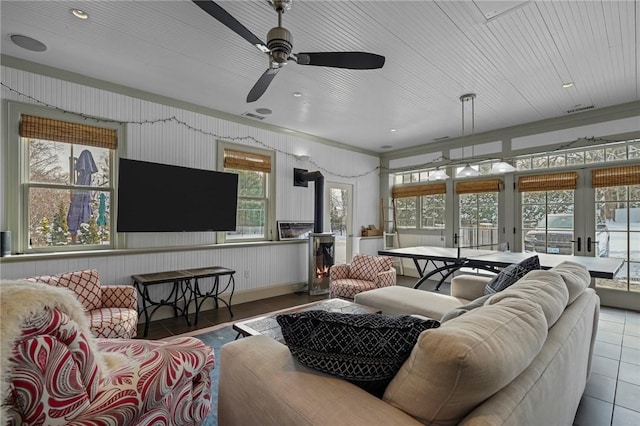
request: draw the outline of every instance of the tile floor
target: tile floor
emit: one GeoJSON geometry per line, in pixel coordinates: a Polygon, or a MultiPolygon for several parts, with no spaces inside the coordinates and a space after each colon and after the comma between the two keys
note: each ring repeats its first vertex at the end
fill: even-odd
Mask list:
{"type": "Polygon", "coordinates": [[[602,307],[600,315],[598,331],[596,338],[591,378],[588,382],[574,422],[575,426],[635,426],[640,425],[640,313],[632,311],[602,307]]]}
{"type": "MultiPolygon", "coordinates": [[[[587,385],[574,422],[574,426],[640,426],[640,312],[602,307],[594,354],[592,373],[587,385]]],[[[309,296],[304,292],[285,295],[231,306],[235,316],[231,318],[227,309],[210,310],[199,313],[198,325],[193,325],[194,316],[191,317],[192,326],[187,326],[183,318],[170,318],[150,323],[148,339],[158,339],[231,321],[237,321],[269,312],[326,298],[326,296],[309,296]]],[[[398,285],[412,286],[415,281],[414,277],[399,276],[398,285]]],[[[449,290],[448,285],[443,285],[440,293],[447,294],[449,290]]],[[[139,326],[137,335],[142,336],[143,327],[139,326]]],[[[433,288],[433,285],[425,284],[422,288],[433,288]]]]}

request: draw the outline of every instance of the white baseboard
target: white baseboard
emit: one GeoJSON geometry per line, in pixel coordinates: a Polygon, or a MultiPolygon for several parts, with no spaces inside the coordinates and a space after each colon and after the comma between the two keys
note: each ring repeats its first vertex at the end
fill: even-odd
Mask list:
{"type": "MultiPolygon", "coordinates": [[[[232,311],[235,305],[269,298],[297,292],[302,290],[306,287],[306,283],[292,283],[247,290],[242,290],[234,292],[231,302],[232,311]]],[[[152,315],[151,322],[163,319],[172,318],[174,315],[173,308],[169,306],[162,306],[152,315]]],[[[201,313],[211,309],[215,309],[215,302],[211,297],[204,302],[200,311],[201,313]]],[[[224,293],[219,296],[229,304],[229,299],[230,293],[224,293]]],[[[195,313],[195,304],[192,302],[188,313],[195,313]]],[[[138,323],[144,323],[144,315],[140,314],[138,323]]],[[[219,309],[228,309],[224,303],[219,303],[219,309]]]]}

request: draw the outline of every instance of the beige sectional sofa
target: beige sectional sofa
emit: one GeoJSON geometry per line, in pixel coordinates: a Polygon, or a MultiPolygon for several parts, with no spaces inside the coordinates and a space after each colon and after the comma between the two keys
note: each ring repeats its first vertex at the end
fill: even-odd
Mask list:
{"type": "MultiPolygon", "coordinates": [[[[379,399],[346,381],[304,367],[293,358],[286,346],[264,336],[245,338],[223,346],[220,358],[218,413],[220,425],[464,425],[571,425],[588,378],[599,311],[599,300],[593,289],[589,289],[590,276],[582,266],[566,262],[549,271],[533,271],[507,289],[491,297],[482,305],[421,334],[411,354],[386,389],[383,398],[379,399]]],[[[452,284],[453,297],[408,288],[391,292],[384,288],[358,295],[357,302],[377,304],[386,313],[420,314],[439,319],[448,311],[482,295],[483,284],[474,278],[470,282],[457,279],[452,284]]]]}

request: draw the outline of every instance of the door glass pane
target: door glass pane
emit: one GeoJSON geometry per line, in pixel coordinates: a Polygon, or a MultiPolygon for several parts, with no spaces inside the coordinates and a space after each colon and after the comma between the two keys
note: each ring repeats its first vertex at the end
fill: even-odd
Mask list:
{"type": "Polygon", "coordinates": [[[574,191],[570,190],[556,191],[526,192],[522,194],[522,211],[523,247],[525,252],[535,252],[553,254],[574,255],[573,239],[574,231],[574,191]]]}
{"type": "Polygon", "coordinates": [[[459,221],[460,243],[460,247],[477,247],[485,249],[496,249],[498,242],[498,193],[492,191],[491,193],[469,194],[461,194],[459,200],[460,207],[459,212],[459,221]]]}
{"type": "Polygon", "coordinates": [[[335,235],[334,258],[335,264],[343,264],[347,263],[347,224],[348,202],[348,190],[332,187],[329,190],[329,209],[331,233],[335,235]]]}
{"type": "Polygon", "coordinates": [[[602,257],[609,257],[625,260],[622,268],[613,280],[597,279],[595,284],[599,287],[633,291],[640,291],[640,184],[631,186],[622,186],[598,188],[595,191],[596,203],[595,207],[596,221],[596,254],[602,257]],[[605,249],[601,249],[604,244],[605,249]]]}

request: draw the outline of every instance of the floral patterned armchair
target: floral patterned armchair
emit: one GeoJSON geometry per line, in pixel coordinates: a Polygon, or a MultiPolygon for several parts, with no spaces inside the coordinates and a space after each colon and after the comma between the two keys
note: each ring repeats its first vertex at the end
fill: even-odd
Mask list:
{"type": "Polygon", "coordinates": [[[393,258],[386,256],[374,256],[362,254],[357,254],[353,258],[350,264],[339,264],[333,265],[330,269],[330,298],[338,298],[353,301],[355,295],[361,292],[377,288],[397,285],[396,269],[392,266],[393,258]]]}
{"type": "Polygon", "coordinates": [[[188,337],[159,341],[95,338],[89,330],[89,325],[82,306],[72,292],[67,289],[23,281],[5,281],[0,283],[1,323],[0,425],[114,425],[201,425],[211,409],[210,374],[214,366],[214,351],[197,339],[188,337]]]}
{"type": "Polygon", "coordinates": [[[112,338],[123,338],[127,339],[135,337],[137,333],[138,314],[137,307],[137,294],[135,288],[131,285],[101,285],[97,270],[82,270],[55,275],[30,277],[27,281],[39,282],[59,287],[64,287],[73,291],[85,310],[88,317],[91,330],[95,337],[112,338]]]}

